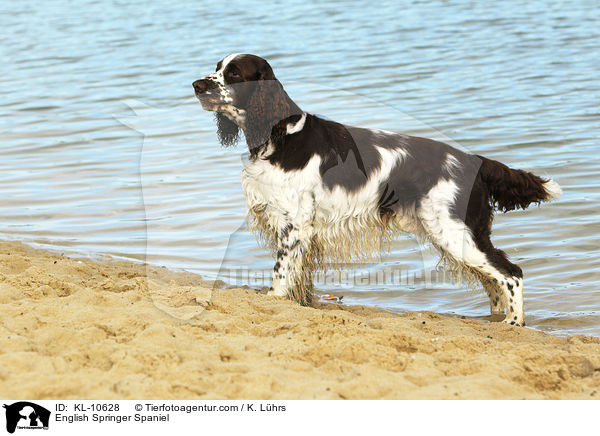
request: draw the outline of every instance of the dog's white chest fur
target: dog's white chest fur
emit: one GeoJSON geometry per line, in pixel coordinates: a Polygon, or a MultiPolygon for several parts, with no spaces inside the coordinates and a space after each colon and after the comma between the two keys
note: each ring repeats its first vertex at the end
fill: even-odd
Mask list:
{"type": "Polygon", "coordinates": [[[275,231],[281,228],[291,221],[302,223],[312,222],[314,217],[313,198],[319,184],[319,170],[320,158],[315,155],[304,169],[295,171],[284,171],[273,165],[269,161],[260,158],[248,160],[244,166],[241,179],[249,210],[255,213],[261,212],[267,221],[268,226],[275,231]],[[304,217],[302,213],[310,213],[313,217],[304,217]]]}

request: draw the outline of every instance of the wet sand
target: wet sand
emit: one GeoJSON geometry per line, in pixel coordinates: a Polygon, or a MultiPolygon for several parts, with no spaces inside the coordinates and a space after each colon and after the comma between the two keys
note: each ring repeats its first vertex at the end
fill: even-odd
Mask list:
{"type": "Polygon", "coordinates": [[[558,337],[532,330],[476,320],[452,318],[429,312],[414,312],[398,315],[364,307],[329,304],[301,307],[291,301],[265,296],[251,289],[217,287],[194,274],[173,272],[163,268],[106,259],[71,258],[12,242],[1,242],[0,247],[0,397],[38,399],[406,399],[600,399],[600,338],[582,336],[558,337]]]}

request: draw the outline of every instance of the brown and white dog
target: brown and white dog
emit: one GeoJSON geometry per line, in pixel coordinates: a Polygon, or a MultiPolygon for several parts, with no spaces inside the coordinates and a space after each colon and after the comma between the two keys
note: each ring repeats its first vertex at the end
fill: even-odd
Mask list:
{"type": "Polygon", "coordinates": [[[497,161],[466,153],[441,142],[392,132],[347,126],[304,112],[289,97],[265,60],[250,54],[231,54],[218,63],[216,72],[192,83],[196,94],[204,109],[216,112],[219,139],[223,145],[234,145],[242,129],[251,155],[242,172],[242,185],[255,227],[274,251],[276,257],[270,294],[294,299],[302,304],[310,304],[312,295],[312,273],[315,268],[345,265],[357,260],[373,259],[399,232],[410,232],[424,238],[436,247],[453,268],[481,282],[490,299],[492,313],[506,313],[504,323],[524,325],[522,269],[508,260],[506,254],[493,246],[490,240],[493,210],[507,211],[558,198],[562,192],[557,183],[525,171],[512,169],[497,161]]]}

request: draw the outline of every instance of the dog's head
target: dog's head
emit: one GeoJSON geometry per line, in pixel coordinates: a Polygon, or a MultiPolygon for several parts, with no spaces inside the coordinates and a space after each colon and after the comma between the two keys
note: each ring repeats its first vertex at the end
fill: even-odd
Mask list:
{"type": "Polygon", "coordinates": [[[237,142],[239,129],[243,130],[250,149],[260,146],[268,141],[275,127],[291,116],[301,114],[300,110],[286,94],[281,84],[276,78],[271,67],[265,59],[249,54],[232,54],[217,63],[216,72],[194,82],[193,86],[197,97],[205,110],[216,112],[217,124],[219,139],[223,145],[232,145],[237,142]]]}

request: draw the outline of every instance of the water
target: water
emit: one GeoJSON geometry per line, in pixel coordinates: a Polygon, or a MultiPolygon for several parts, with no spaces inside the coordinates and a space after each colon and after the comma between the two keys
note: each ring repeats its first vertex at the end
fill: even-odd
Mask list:
{"type": "MultiPolygon", "coordinates": [[[[504,2],[416,2],[399,6],[394,2],[368,7],[352,2],[204,2],[198,5],[156,2],[5,2],[1,7],[0,146],[0,237],[78,253],[102,253],[194,271],[215,278],[225,257],[227,268],[267,271],[271,268],[271,257],[244,227],[245,208],[239,180],[244,148],[221,150],[217,144],[211,115],[203,112],[193,96],[191,81],[212,71],[217,61],[232,52],[256,53],[268,59],[289,93],[303,109],[341,122],[451,140],[468,150],[556,179],[565,191],[560,202],[496,217],[494,240],[525,270],[527,325],[558,334],[600,334],[599,170],[600,102],[600,11],[595,1],[563,2],[513,0],[504,2]]],[[[339,285],[325,278],[317,285],[322,292],[340,291],[348,304],[368,304],[395,311],[423,309],[477,317],[489,314],[487,296],[470,293],[444,279],[428,284],[419,275],[435,266],[435,257],[421,249],[412,237],[400,238],[380,264],[363,267],[339,285]],[[407,282],[364,280],[364,275],[398,269],[407,282]]]]}

